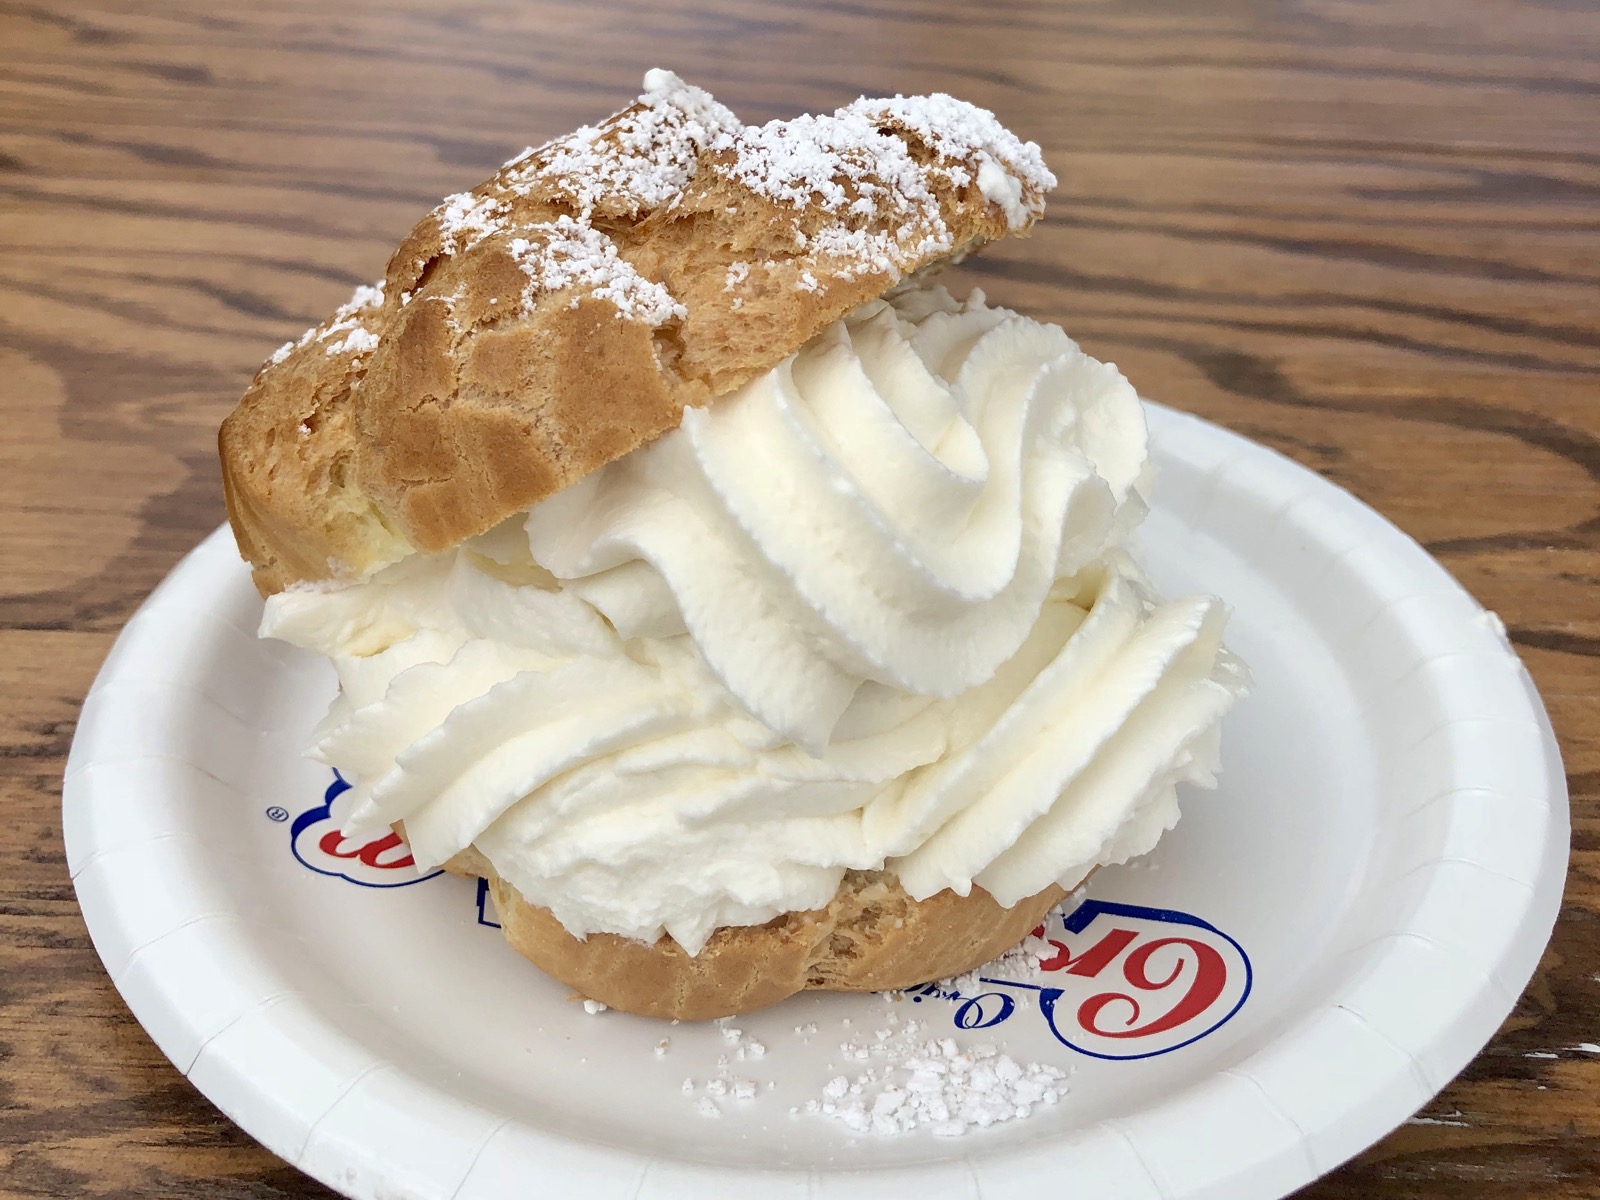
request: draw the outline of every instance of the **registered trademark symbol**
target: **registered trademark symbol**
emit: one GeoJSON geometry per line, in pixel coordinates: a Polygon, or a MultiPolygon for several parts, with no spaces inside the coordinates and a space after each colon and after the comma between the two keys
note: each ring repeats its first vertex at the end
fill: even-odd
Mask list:
{"type": "Polygon", "coordinates": [[[266,809],[265,815],[274,822],[280,823],[288,820],[290,814],[286,809],[280,806],[273,806],[266,809]]]}

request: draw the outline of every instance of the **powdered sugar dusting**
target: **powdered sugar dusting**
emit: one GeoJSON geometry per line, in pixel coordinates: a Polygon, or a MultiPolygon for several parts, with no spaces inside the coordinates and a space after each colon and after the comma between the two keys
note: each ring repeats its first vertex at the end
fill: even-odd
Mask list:
{"type": "MultiPolygon", "coordinates": [[[[788,121],[776,121],[742,130],[736,140],[736,160],[722,169],[757,194],[799,209],[816,202],[829,211],[842,211],[855,197],[847,183],[858,189],[871,176],[879,154],[894,152],[896,140],[884,136],[867,118],[843,114],[803,115],[788,121]]],[[[913,191],[927,192],[918,179],[913,191]]],[[[904,144],[899,142],[900,157],[904,157],[904,144]]]]}
{"type": "Polygon", "coordinates": [[[639,103],[598,126],[585,126],[568,135],[522,153],[506,164],[501,177],[477,193],[452,194],[434,211],[443,254],[465,254],[490,236],[510,234],[509,250],[530,281],[523,294],[523,310],[531,310],[542,293],[577,287],[614,304],[620,317],[657,326],[687,313],[663,286],[645,278],[619,256],[614,242],[591,223],[596,213],[633,216],[676,200],[693,176],[705,149],[728,144],[741,126],[733,114],[703,90],[688,85],[671,72],[649,71],[639,103]],[[571,204],[577,213],[542,221],[518,221],[513,217],[516,200],[537,194],[571,204]]]}
{"type": "MultiPolygon", "coordinates": [[[[678,202],[710,151],[711,168],[762,197],[799,209],[819,208],[832,218],[810,237],[795,226],[796,251],[848,279],[865,270],[897,278],[908,265],[956,250],[925,168],[905,139],[912,136],[943,159],[931,169],[959,188],[977,180],[981,194],[1004,211],[1012,228],[1022,227],[1042,210],[1042,194],[1056,183],[1034,143],[1022,143],[989,112],[946,95],[858,101],[830,115],[810,115],[745,128],[727,108],[667,70],[648,71],[638,103],[597,126],[586,126],[510,160],[494,194],[450,196],[437,212],[445,252],[460,253],[494,232],[529,233],[508,223],[513,198],[540,195],[573,205],[577,222],[587,227],[597,213],[631,217],[678,202]]],[[[817,272],[803,268],[794,275],[797,289],[816,292],[824,285],[817,272]]],[[[746,277],[729,272],[728,291],[746,277]]]]}
{"type": "Polygon", "coordinates": [[[717,167],[760,196],[799,209],[814,205],[832,218],[808,240],[797,227],[796,245],[815,256],[844,261],[848,267],[898,276],[909,262],[952,251],[954,241],[921,169],[903,139],[880,130],[866,114],[846,108],[832,115],[804,116],[742,131],[733,162],[717,167]]]}
{"type": "Polygon", "coordinates": [[[618,255],[617,248],[609,237],[585,223],[564,215],[551,222],[533,224],[526,229],[531,237],[516,237],[509,244],[510,253],[529,280],[521,298],[524,309],[531,310],[541,294],[575,287],[614,304],[620,318],[641,321],[654,327],[686,316],[686,311],[661,284],[646,279],[618,255]]]}
{"type": "Polygon", "coordinates": [[[505,202],[491,195],[475,196],[470,193],[456,193],[446,198],[436,211],[441,237],[443,251],[447,254],[456,254],[470,249],[489,235],[502,231],[506,224],[504,215],[508,207],[505,202]]]}
{"type": "Polygon", "coordinates": [[[1066,1072],[1046,1064],[1020,1063],[988,1043],[965,1048],[949,1037],[919,1041],[922,1025],[913,1021],[899,1031],[881,1030],[852,1057],[867,1058],[874,1063],[854,1078],[838,1075],[824,1087],[821,1097],[807,1102],[802,1112],[834,1118],[859,1134],[895,1135],[926,1127],[937,1136],[961,1136],[970,1130],[1028,1116],[1040,1105],[1055,1105],[1065,1093],[1066,1072]]]}
{"type": "Polygon", "coordinates": [[[903,141],[880,133],[867,118],[848,114],[804,116],[743,131],[733,163],[718,167],[757,194],[798,209],[816,204],[833,218],[809,240],[796,228],[797,247],[863,269],[898,277],[903,266],[915,256],[943,254],[952,248],[952,240],[937,203],[903,141]]]}
{"type": "MultiPolygon", "coordinates": [[[[1037,143],[1021,141],[1001,124],[993,113],[940,92],[925,96],[897,96],[888,100],[858,100],[849,108],[874,120],[889,120],[908,130],[943,157],[961,162],[976,162],[980,190],[986,198],[1002,207],[1012,228],[1018,228],[1043,210],[1042,195],[1056,185],[1057,180],[1046,166],[1037,143]],[[1024,184],[1040,198],[1032,207],[1023,203],[1024,184]]],[[[952,178],[959,185],[970,178],[962,168],[961,176],[952,178]]]]}
{"type": "Polygon", "coordinates": [[[735,116],[703,90],[689,85],[671,72],[655,69],[645,75],[645,91],[634,110],[626,110],[602,126],[586,126],[547,145],[527,167],[513,175],[507,185],[519,195],[529,194],[536,180],[561,189],[585,217],[602,205],[609,211],[633,213],[666,205],[680,195],[695,173],[702,151],[728,146],[742,126],[735,116]]]}
{"type": "Polygon", "coordinates": [[[335,313],[336,321],[344,321],[356,318],[365,311],[381,307],[385,298],[385,281],[380,279],[373,284],[358,286],[353,293],[351,299],[337,309],[335,313]]]}
{"type": "Polygon", "coordinates": [[[287,342],[274,351],[268,360],[273,366],[281,363],[296,350],[312,342],[327,343],[326,351],[328,355],[350,354],[358,357],[375,349],[379,342],[378,336],[364,325],[364,316],[380,308],[384,301],[384,281],[380,280],[372,285],[357,286],[350,299],[338,308],[325,328],[313,327],[305,331],[298,340],[287,342]]]}
{"type": "Polygon", "coordinates": [[[380,340],[376,334],[363,327],[358,326],[350,330],[345,338],[328,346],[326,353],[332,355],[349,353],[358,355],[368,353],[377,348],[380,340]]]}
{"type": "Polygon", "coordinates": [[[364,325],[363,316],[381,307],[384,300],[384,281],[380,280],[370,286],[361,286],[356,289],[350,300],[336,310],[333,322],[315,336],[318,342],[331,342],[326,349],[327,355],[350,354],[359,356],[377,348],[379,337],[364,325]]]}
{"type": "MultiPolygon", "coordinates": [[[[958,1136],[973,1128],[1025,1117],[1041,1106],[1055,1105],[1066,1092],[1068,1072],[1048,1064],[1019,1062],[990,1043],[962,1048],[953,1038],[927,1039],[925,1024],[914,1019],[901,1023],[894,1004],[906,993],[884,993],[891,1005],[883,1028],[853,1037],[839,1046],[844,1058],[872,1064],[853,1078],[837,1075],[819,1096],[794,1111],[834,1118],[856,1132],[891,1135],[926,1127],[939,1136],[958,1136]]],[[[1025,981],[1039,978],[1042,963],[1056,955],[1059,949],[1044,937],[1032,934],[987,964],[935,984],[941,992],[973,995],[981,978],[1025,981]]],[[[1077,906],[1084,893],[1081,885],[1042,921],[1077,906]]],[[[815,1024],[796,1028],[796,1034],[815,1034],[815,1024]]]]}
{"type": "MultiPolygon", "coordinates": [[[[731,1018],[721,1018],[715,1022],[721,1029],[723,1042],[728,1052],[718,1055],[715,1074],[703,1080],[687,1078],[682,1083],[682,1093],[694,1099],[694,1107],[702,1116],[717,1117],[722,1116],[723,1104],[730,1101],[740,1104],[757,1099],[762,1089],[759,1081],[744,1076],[743,1072],[734,1068],[733,1063],[763,1058],[766,1052],[766,1046],[730,1024],[731,1018]]],[[[769,1081],[765,1087],[770,1090],[774,1085],[769,1081]]]]}
{"type": "MultiPolygon", "coordinates": [[[[819,1117],[838,1122],[855,1135],[890,1136],[919,1131],[948,1137],[1027,1117],[1062,1101],[1071,1069],[1019,1059],[995,1043],[962,1044],[958,1036],[930,1036],[928,1024],[909,1016],[912,1005],[901,1003],[907,993],[881,993],[884,1010],[863,1020],[859,1011],[839,1019],[838,1057],[828,1063],[849,1064],[802,1102],[787,1108],[793,1118],[819,1117]]],[[[704,1077],[683,1079],[682,1091],[697,1112],[708,1117],[729,1116],[780,1084],[752,1077],[771,1065],[767,1046],[747,1034],[739,1017],[716,1019],[715,1068],[704,1077]]],[[[951,994],[976,985],[980,978],[1038,982],[1042,966],[1060,953],[1059,945],[1032,934],[1016,946],[976,970],[936,985],[951,994]]],[[[793,1042],[786,1038],[772,1053],[781,1065],[786,1046],[814,1061],[821,1052],[819,1025],[815,1020],[792,1025],[793,1042]]],[[[1056,911],[1073,908],[1084,892],[1081,886],[1056,911]]]]}
{"type": "MultiPolygon", "coordinates": [[[[962,974],[936,981],[932,984],[940,993],[969,995],[981,990],[979,986],[983,979],[1027,982],[1038,979],[1046,962],[1058,956],[1059,946],[1039,934],[1046,928],[1057,923],[1080,905],[1086,894],[1087,889],[1085,880],[1040,919],[1040,924],[1021,941],[991,961],[962,974]]],[[[898,997],[911,993],[891,993],[898,997]]]]}
{"type": "Polygon", "coordinates": [[[1005,952],[994,960],[965,973],[934,982],[940,993],[970,995],[982,990],[980,983],[983,978],[1024,981],[1038,977],[1041,963],[1057,955],[1057,948],[1047,939],[1030,934],[1023,942],[1005,952]]]}
{"type": "MultiPolygon", "coordinates": [[[[1011,227],[1020,228],[1042,211],[1042,194],[1056,183],[1034,143],[1018,141],[990,112],[944,95],[857,101],[833,113],[747,127],[709,94],[661,68],[647,72],[638,102],[599,125],[585,127],[513,157],[483,188],[449,195],[434,211],[442,254],[463,255],[491,238],[504,241],[528,279],[521,302],[530,311],[545,293],[575,288],[616,305],[619,317],[658,327],[688,314],[663,284],[650,280],[619,256],[617,245],[593,223],[598,217],[633,219],[680,202],[699,171],[710,169],[775,203],[795,209],[793,257],[761,264],[765,272],[788,271],[796,289],[817,293],[833,280],[853,281],[865,271],[898,280],[911,266],[960,251],[930,183],[966,188],[975,181],[982,196],[1004,212],[1011,227]],[[550,205],[574,210],[551,218],[550,205]],[[938,162],[918,162],[931,150],[938,162]]],[[[363,323],[362,314],[383,302],[382,285],[360,289],[328,325],[274,351],[274,365],[314,339],[355,363],[378,346],[378,334],[363,323]]],[[[734,291],[751,275],[752,263],[738,262],[728,268],[724,291],[734,291]]],[[[742,293],[728,302],[735,311],[745,304],[742,293]]]]}
{"type": "MultiPolygon", "coordinates": [[[[958,188],[972,183],[974,167],[981,194],[1002,209],[1011,228],[1023,227],[1043,209],[1042,194],[1056,183],[1034,143],[1022,143],[989,112],[943,94],[858,101],[830,115],[808,115],[742,130],[733,143],[734,158],[715,167],[762,197],[797,208],[817,207],[834,217],[810,238],[796,237],[803,250],[844,263],[843,271],[864,269],[896,276],[910,263],[954,251],[953,238],[928,182],[928,173],[899,131],[907,131],[945,160],[932,169],[958,188]]],[[[817,288],[815,276],[803,272],[797,285],[806,291],[817,288]]]]}

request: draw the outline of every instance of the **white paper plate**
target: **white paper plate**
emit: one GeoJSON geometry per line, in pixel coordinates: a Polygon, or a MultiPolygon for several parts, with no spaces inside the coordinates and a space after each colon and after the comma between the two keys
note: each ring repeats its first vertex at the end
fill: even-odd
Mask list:
{"type": "Polygon", "coordinates": [[[1160,487],[1143,536],[1143,558],[1168,591],[1213,590],[1236,606],[1229,641],[1255,669],[1256,691],[1228,720],[1222,788],[1187,796],[1184,820],[1147,861],[1099,873],[1071,929],[1052,930],[1079,963],[1124,945],[1097,976],[1043,973],[1036,989],[994,984],[961,999],[804,996],[737,1022],[768,1053],[718,1068],[732,1045],[716,1025],[671,1025],[585,1009],[504,946],[471,883],[390,865],[404,848],[346,846],[324,804],[332,779],[299,751],[334,690],[331,670],[304,653],[253,637],[261,607],[226,531],[217,531],[177,568],[126,627],[87,699],[67,771],[63,821],[71,875],[96,948],[130,1008],[173,1063],[224,1112],[276,1154],[351,1197],[581,1195],[587,1200],[684,1197],[993,1197],[1069,1190],[1075,1198],[1280,1197],[1369,1145],[1433,1097],[1492,1035],[1534,970],[1558,909],[1568,851],[1568,810],[1557,748],[1538,697],[1498,624],[1410,539],[1336,487],[1278,455],[1200,421],[1151,406],[1160,487]],[[892,1017],[1074,1072],[1061,1103],[963,1137],[854,1135],[833,1119],[789,1111],[860,1066],[839,1049],[892,1017]],[[715,1119],[697,1110],[707,1079],[732,1074],[760,1085],[756,1100],[717,1099],[715,1119]],[[1127,1002],[1086,1000],[1133,991],[1145,1007],[1132,1036],[1100,1037],[1083,1026],[1126,1033],[1127,1002]],[[1178,971],[1170,988],[1132,989],[1128,957],[1159,939],[1142,964],[1147,983],[1178,971]]]}

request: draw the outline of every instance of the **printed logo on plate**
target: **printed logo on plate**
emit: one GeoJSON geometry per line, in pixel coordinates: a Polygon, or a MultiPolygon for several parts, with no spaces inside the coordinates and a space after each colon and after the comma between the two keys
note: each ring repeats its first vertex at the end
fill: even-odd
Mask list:
{"type": "Polygon", "coordinates": [[[440,869],[419,875],[407,843],[397,834],[389,830],[366,838],[346,838],[340,831],[351,809],[350,785],[335,771],[333,781],[326,790],[321,803],[297,815],[290,829],[291,850],[295,858],[308,869],[366,887],[400,887],[422,882],[442,874],[440,869]]]}
{"type": "Polygon", "coordinates": [[[951,1018],[959,1029],[985,1029],[1001,1025],[1019,1012],[1018,1001],[1029,998],[1054,1037],[1068,1048],[1101,1059],[1141,1059],[1174,1051],[1216,1031],[1241,1009],[1252,987],[1252,967],[1240,943],[1202,919],[1182,912],[1087,899],[1069,914],[1033,931],[1050,942],[1056,953],[1039,961],[1036,982],[979,977],[979,988],[962,993],[931,984],[912,992],[914,1002],[937,998],[959,1003],[951,1018]]]}

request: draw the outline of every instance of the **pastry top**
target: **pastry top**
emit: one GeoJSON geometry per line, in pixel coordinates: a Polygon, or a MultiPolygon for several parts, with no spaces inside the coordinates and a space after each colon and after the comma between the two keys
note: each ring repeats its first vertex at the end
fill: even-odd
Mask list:
{"type": "Polygon", "coordinates": [[[220,447],[229,512],[235,535],[264,595],[299,582],[357,579],[414,551],[437,552],[472,537],[678,425],[684,406],[705,404],[771,369],[829,324],[911,274],[1032,224],[1054,182],[1035,145],[1015,139],[990,113],[943,95],[857,101],[834,113],[746,127],[707,93],[664,71],[651,71],[640,100],[603,122],[523,153],[473,191],[448,197],[400,244],[381,279],[267,361],[221,429],[220,447]]]}

